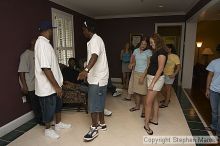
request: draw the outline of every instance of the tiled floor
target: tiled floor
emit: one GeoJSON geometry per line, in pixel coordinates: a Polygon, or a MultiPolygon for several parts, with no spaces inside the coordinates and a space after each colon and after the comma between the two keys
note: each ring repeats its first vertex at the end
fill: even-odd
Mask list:
{"type": "Polygon", "coordinates": [[[0,146],[4,146],[8,144],[12,141],[14,140],[25,133],[26,132],[31,129],[38,124],[33,120],[30,120],[30,121],[23,125],[17,128],[13,131],[1,137],[0,138],[0,146]]]}
{"type": "MultiPolygon", "coordinates": [[[[205,94],[205,90],[206,86],[205,83],[206,77],[203,77],[201,80],[203,81],[199,81],[199,79],[195,79],[193,80],[192,87],[191,89],[185,89],[186,92],[191,101],[192,101],[200,114],[205,123],[209,126],[211,122],[211,110],[210,101],[206,98],[205,94]]],[[[212,146],[214,145],[209,145],[212,146]]],[[[220,146],[220,144],[218,145],[220,146]]]]}
{"type": "MultiPolygon", "coordinates": [[[[134,102],[128,102],[120,100],[126,96],[125,90],[121,97],[113,97],[110,95],[108,95],[106,107],[113,111],[113,117],[106,117],[106,122],[108,126],[108,130],[105,132],[100,132],[98,137],[92,142],[88,144],[94,146],[93,145],[97,146],[101,145],[110,146],[139,146],[143,145],[143,135],[148,136],[147,135],[143,128],[143,119],[140,118],[140,111],[134,112],[128,112],[129,108],[133,106],[134,102]]],[[[57,140],[51,140],[43,136],[43,127],[39,126],[35,126],[36,122],[30,121],[26,124],[18,128],[14,131],[5,136],[0,138],[0,146],[6,145],[10,142],[9,146],[51,146],[49,145],[57,146],[61,145],[68,146],[76,145],[78,146],[89,145],[86,143],[84,143],[82,139],[84,134],[86,133],[90,124],[90,116],[84,112],[68,111],[63,111],[63,118],[64,122],[72,123],[73,127],[71,129],[60,131],[61,138],[57,140]],[[23,133],[28,130],[29,132],[23,133]],[[16,139],[13,141],[11,140],[16,139]]],[[[168,108],[160,109],[159,125],[157,126],[150,125],[154,132],[154,136],[159,135],[175,135],[173,136],[179,135],[180,136],[191,135],[195,136],[202,135],[208,136],[209,135],[207,131],[206,132],[202,123],[185,94],[179,87],[176,91],[178,97],[173,96],[170,103],[168,108]]],[[[189,146],[188,144],[183,146],[189,146]]]]}

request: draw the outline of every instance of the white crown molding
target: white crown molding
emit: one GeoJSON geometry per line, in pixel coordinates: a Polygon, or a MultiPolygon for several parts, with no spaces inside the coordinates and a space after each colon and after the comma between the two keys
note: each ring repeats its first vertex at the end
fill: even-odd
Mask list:
{"type": "Polygon", "coordinates": [[[1,127],[0,128],[0,137],[1,137],[17,128],[30,120],[33,119],[34,115],[32,111],[29,112],[18,118],[5,125],[1,127]]]}
{"type": "Polygon", "coordinates": [[[93,17],[96,19],[104,19],[119,18],[123,18],[138,17],[145,17],[160,16],[165,16],[180,15],[184,15],[187,13],[183,12],[167,12],[163,13],[147,13],[137,14],[121,15],[116,15],[102,16],[93,17]]]}

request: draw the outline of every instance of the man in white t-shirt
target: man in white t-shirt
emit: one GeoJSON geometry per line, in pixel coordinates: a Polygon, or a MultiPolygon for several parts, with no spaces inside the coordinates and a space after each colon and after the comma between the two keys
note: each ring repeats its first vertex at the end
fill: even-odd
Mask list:
{"type": "Polygon", "coordinates": [[[62,89],[61,87],[63,83],[63,79],[59,66],[55,53],[55,52],[49,41],[52,37],[52,30],[53,28],[51,22],[47,21],[42,21],[39,26],[40,35],[37,40],[35,46],[35,92],[36,94],[39,98],[42,111],[42,117],[43,121],[45,124],[45,136],[55,139],[59,138],[59,135],[55,132],[58,130],[66,128],[70,128],[72,126],[69,124],[65,124],[61,122],[61,117],[62,99],[61,101],[62,93],[62,89]],[[50,121],[54,121],[53,120],[54,114],[56,118],[55,130],[51,129],[50,121]]]}
{"type": "Polygon", "coordinates": [[[36,40],[34,37],[31,41],[31,46],[21,54],[20,59],[19,67],[18,70],[19,76],[19,80],[21,87],[22,94],[26,96],[30,101],[31,106],[35,116],[35,120],[38,124],[42,125],[43,124],[42,121],[41,107],[40,106],[39,99],[35,94],[35,77],[34,70],[35,72],[34,61],[34,47],[36,40]]]}
{"type": "Polygon", "coordinates": [[[107,127],[104,120],[104,111],[106,94],[107,90],[107,86],[109,75],[109,71],[104,42],[101,37],[98,36],[95,32],[95,28],[94,24],[90,21],[85,21],[82,27],[84,36],[90,40],[87,43],[87,63],[85,68],[79,75],[78,79],[84,80],[87,76],[87,80],[89,84],[88,95],[88,110],[91,114],[92,120],[92,124],[89,132],[84,136],[84,140],[87,141],[93,140],[94,138],[98,136],[98,130],[105,130],[108,128],[107,127]],[[100,123],[97,122],[99,121],[100,123]]]}

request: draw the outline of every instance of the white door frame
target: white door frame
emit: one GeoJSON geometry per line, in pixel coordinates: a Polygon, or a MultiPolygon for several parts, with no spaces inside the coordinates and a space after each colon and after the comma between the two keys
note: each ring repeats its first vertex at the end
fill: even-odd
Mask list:
{"type": "MultiPolygon", "coordinates": [[[[180,52],[180,59],[182,65],[183,63],[183,54],[184,50],[183,52],[184,47],[184,43],[185,31],[185,23],[183,22],[179,22],[181,23],[155,23],[155,32],[157,33],[159,25],[160,26],[181,26],[181,37],[180,52]]],[[[178,85],[181,85],[182,69],[179,73],[178,78],[178,85]]]]}

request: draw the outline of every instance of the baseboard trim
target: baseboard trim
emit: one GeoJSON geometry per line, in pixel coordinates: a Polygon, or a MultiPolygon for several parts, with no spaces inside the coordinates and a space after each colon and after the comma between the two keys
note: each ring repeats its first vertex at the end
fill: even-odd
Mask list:
{"type": "Polygon", "coordinates": [[[22,116],[16,119],[5,125],[1,127],[0,128],[0,137],[1,137],[17,128],[30,120],[33,119],[34,116],[33,111],[31,111],[22,116]]]}

